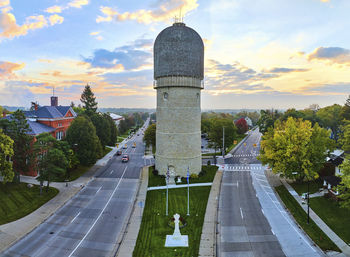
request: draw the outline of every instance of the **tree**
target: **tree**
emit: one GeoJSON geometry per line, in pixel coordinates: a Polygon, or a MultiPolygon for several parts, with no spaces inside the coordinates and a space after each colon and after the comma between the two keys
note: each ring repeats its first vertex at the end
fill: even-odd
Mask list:
{"type": "Polygon", "coordinates": [[[329,137],[329,132],[321,127],[316,123],[314,127],[312,127],[311,122],[289,117],[285,122],[278,120],[274,123],[274,128],[270,127],[261,142],[260,156],[258,158],[264,165],[267,164],[271,167],[274,173],[279,173],[285,177],[302,181],[305,177],[310,180],[318,177],[318,172],[324,164],[328,150],[333,150],[334,146],[333,142],[329,137]],[[297,172],[297,175],[292,173],[297,172]]]}
{"type": "Polygon", "coordinates": [[[90,115],[93,113],[95,113],[97,109],[97,105],[96,98],[93,93],[90,86],[87,84],[85,87],[80,99],[80,100],[83,104],[83,108],[85,109],[87,114],[90,115]]]}
{"type": "Polygon", "coordinates": [[[9,182],[13,181],[14,173],[12,169],[12,163],[11,159],[14,153],[13,148],[13,140],[8,136],[3,133],[1,129],[0,130],[0,175],[1,175],[3,179],[3,183],[9,182]]]}
{"type": "Polygon", "coordinates": [[[101,143],[103,150],[110,140],[111,134],[110,127],[108,121],[104,115],[97,113],[92,113],[90,116],[90,118],[92,122],[96,129],[96,134],[98,137],[101,143]]]}
{"type": "Polygon", "coordinates": [[[340,115],[342,119],[349,120],[350,122],[350,94],[346,101],[345,105],[343,106],[341,110],[340,115]]]}
{"type": "Polygon", "coordinates": [[[2,128],[4,133],[10,137],[14,142],[13,148],[14,152],[13,159],[13,169],[15,174],[13,182],[20,182],[20,172],[26,173],[30,170],[34,162],[34,157],[33,153],[32,148],[33,137],[27,134],[30,130],[26,118],[24,114],[21,110],[16,110],[12,115],[10,119],[0,119],[0,128],[2,128]]]}
{"type": "Polygon", "coordinates": [[[235,122],[236,128],[237,126],[238,132],[239,134],[243,134],[248,131],[248,125],[245,119],[243,118],[241,118],[235,122]]]}
{"type": "Polygon", "coordinates": [[[232,145],[235,138],[236,140],[237,136],[237,129],[232,120],[227,118],[213,118],[211,124],[210,128],[209,135],[208,135],[212,145],[215,149],[219,148],[222,152],[223,140],[223,128],[225,128],[225,142],[226,146],[232,145]]]}
{"type": "MultiPolygon", "coordinates": [[[[339,202],[342,207],[350,209],[350,162],[349,158],[348,158],[344,160],[344,161],[340,166],[340,168],[342,173],[341,178],[341,183],[338,187],[340,194],[339,196],[341,200],[344,200],[339,202]]],[[[346,156],[349,157],[350,157],[350,156],[346,156]]]]}
{"type": "Polygon", "coordinates": [[[342,108],[339,104],[335,104],[334,105],[325,107],[320,109],[316,114],[317,116],[320,120],[320,125],[325,128],[330,128],[332,132],[332,136],[337,142],[338,138],[338,135],[340,130],[341,120],[342,120],[340,115],[339,115],[342,108]]]}
{"type": "Polygon", "coordinates": [[[117,135],[118,133],[116,125],[114,121],[110,116],[109,114],[103,114],[104,117],[108,123],[109,127],[110,135],[107,145],[112,146],[114,146],[117,140],[117,135]]]}
{"type": "Polygon", "coordinates": [[[66,136],[67,141],[76,153],[79,160],[82,165],[90,165],[95,163],[98,157],[102,155],[102,150],[100,141],[96,134],[96,130],[94,126],[90,120],[83,116],[78,116],[71,124],[67,131],[66,136]]]}
{"type": "Polygon", "coordinates": [[[145,142],[146,146],[147,147],[151,146],[152,147],[152,151],[155,152],[156,146],[156,124],[151,124],[146,130],[144,134],[143,141],[145,142]]]}
{"type": "Polygon", "coordinates": [[[259,131],[262,133],[266,133],[270,127],[273,127],[275,121],[283,115],[277,111],[278,110],[261,110],[260,113],[260,119],[258,120],[257,124],[259,127],[259,131]]]}
{"type": "Polygon", "coordinates": [[[346,153],[350,153],[350,123],[347,124],[341,127],[343,132],[341,136],[340,142],[342,146],[342,148],[346,153]]]}
{"type": "Polygon", "coordinates": [[[304,113],[300,111],[298,111],[294,108],[290,108],[292,109],[289,109],[279,118],[283,121],[287,120],[290,117],[292,117],[296,119],[300,119],[298,118],[304,119],[304,113]]]}

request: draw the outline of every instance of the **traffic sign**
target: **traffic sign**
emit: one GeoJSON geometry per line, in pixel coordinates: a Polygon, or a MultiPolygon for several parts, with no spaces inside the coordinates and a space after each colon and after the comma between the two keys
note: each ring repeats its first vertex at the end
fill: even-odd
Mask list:
{"type": "Polygon", "coordinates": [[[253,144],[253,147],[257,147],[257,145],[255,144],[253,144]]]}
{"type": "Polygon", "coordinates": [[[237,140],[233,140],[235,141],[232,143],[237,144],[237,140]]]}

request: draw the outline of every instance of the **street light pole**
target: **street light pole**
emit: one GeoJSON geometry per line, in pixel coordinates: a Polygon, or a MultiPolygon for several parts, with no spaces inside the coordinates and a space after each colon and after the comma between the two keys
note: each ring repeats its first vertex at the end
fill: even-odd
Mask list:
{"type": "Polygon", "coordinates": [[[225,146],[224,148],[225,144],[224,146],[225,142],[225,138],[224,140],[225,132],[225,130],[223,126],[223,147],[222,156],[226,155],[225,154],[225,146]]]}

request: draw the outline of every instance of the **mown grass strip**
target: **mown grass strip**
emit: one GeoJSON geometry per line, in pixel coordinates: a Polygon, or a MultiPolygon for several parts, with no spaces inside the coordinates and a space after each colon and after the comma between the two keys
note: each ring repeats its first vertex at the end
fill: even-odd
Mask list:
{"type": "Polygon", "coordinates": [[[307,215],[306,213],[299,204],[283,185],[274,188],[279,195],[285,205],[298,223],[302,228],[308,235],[321,249],[325,251],[327,250],[331,250],[340,252],[340,250],[329,238],[314,222],[311,218],[310,220],[310,224],[307,224],[307,215]]]}
{"type": "Polygon", "coordinates": [[[190,189],[190,216],[186,216],[187,210],[187,188],[173,189],[169,190],[169,216],[165,216],[165,210],[166,190],[147,191],[147,195],[145,208],[143,214],[142,222],[137,241],[133,254],[134,257],[167,257],[180,256],[185,257],[198,256],[200,240],[206,207],[210,189],[210,187],[196,187],[190,189]],[[168,222],[175,213],[179,213],[187,222],[187,226],[181,229],[181,234],[189,236],[189,247],[168,248],[164,246],[165,242],[166,236],[173,234],[174,229],[168,226],[168,222]]]}
{"type": "Polygon", "coordinates": [[[10,183],[4,184],[0,183],[0,225],[14,221],[27,215],[34,211],[48,201],[58,194],[58,190],[54,188],[49,188],[47,193],[45,187],[41,196],[40,197],[39,190],[39,186],[35,185],[29,189],[26,183],[18,183],[20,184],[10,183]]]}

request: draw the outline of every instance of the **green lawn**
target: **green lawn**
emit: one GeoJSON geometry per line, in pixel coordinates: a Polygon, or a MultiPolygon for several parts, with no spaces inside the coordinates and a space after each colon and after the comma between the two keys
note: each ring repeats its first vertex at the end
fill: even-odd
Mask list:
{"type": "Polygon", "coordinates": [[[310,198],[310,205],[313,211],[317,213],[317,214],[332,230],[348,244],[350,243],[350,210],[342,208],[339,205],[336,201],[323,197],[318,197],[314,198],[310,198]]]}
{"type": "Polygon", "coordinates": [[[198,256],[200,240],[207,202],[210,191],[210,187],[195,187],[190,189],[190,216],[186,216],[187,210],[187,188],[173,189],[169,189],[169,216],[165,216],[165,212],[166,190],[156,190],[147,192],[146,204],[143,214],[142,222],[138,236],[137,242],[133,253],[133,257],[163,257],[180,256],[185,257],[198,256]],[[168,248],[164,247],[166,236],[173,234],[174,229],[168,226],[168,222],[175,213],[179,213],[187,221],[187,226],[180,230],[182,235],[188,235],[189,239],[189,247],[168,248]]]}
{"type": "Polygon", "coordinates": [[[295,219],[302,228],[315,243],[323,250],[332,250],[340,252],[340,250],[328,237],[310,218],[310,224],[307,224],[307,215],[306,213],[294,198],[283,185],[282,185],[275,188],[278,193],[280,197],[295,219]]]}
{"type": "Polygon", "coordinates": [[[35,185],[31,188],[28,188],[26,183],[21,183],[17,184],[11,183],[4,184],[0,183],[0,225],[16,220],[25,216],[29,214],[38,208],[58,194],[58,190],[50,187],[47,193],[45,187],[41,196],[39,194],[39,186],[35,185]]]}
{"type": "MultiPolygon", "coordinates": [[[[298,194],[300,195],[307,192],[307,182],[298,183],[296,182],[294,183],[291,184],[291,185],[298,194]]],[[[321,187],[322,189],[323,184],[321,180],[313,180],[315,181],[310,181],[310,194],[312,194],[318,192],[321,187]]]]}
{"type": "MultiPolygon", "coordinates": [[[[190,183],[201,183],[212,182],[215,176],[216,172],[218,168],[217,166],[202,166],[202,170],[204,171],[204,175],[197,178],[190,178],[190,183]]],[[[153,169],[153,167],[149,167],[149,178],[148,187],[160,186],[164,186],[166,185],[165,178],[161,176],[156,176],[152,173],[153,169]]],[[[188,182],[186,178],[182,178],[182,183],[180,184],[184,184],[188,182]]]]}

